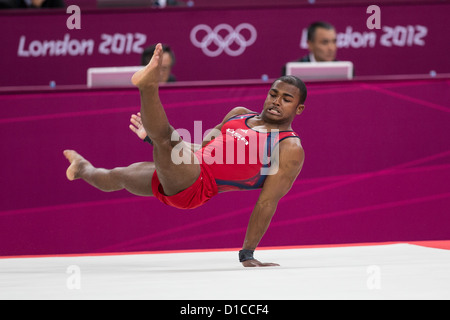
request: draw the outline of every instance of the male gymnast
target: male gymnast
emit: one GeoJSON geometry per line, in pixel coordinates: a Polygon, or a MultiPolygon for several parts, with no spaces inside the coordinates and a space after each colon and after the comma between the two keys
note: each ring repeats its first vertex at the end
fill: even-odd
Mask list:
{"type": "Polygon", "coordinates": [[[300,172],[304,162],[304,152],[299,137],[292,129],[291,125],[295,117],[303,112],[307,92],[304,83],[298,78],[291,76],[281,77],[272,84],[261,112],[257,113],[242,107],[233,108],[218,125],[205,138],[201,146],[185,142],[169,122],[159,97],[159,71],[162,60],[162,46],[158,44],[154,54],[148,65],[133,75],[132,82],[139,90],[141,99],[141,112],[132,116],[130,127],[140,138],[149,141],[153,146],[153,162],[142,162],[110,170],[97,168],[75,151],[65,149],[64,154],[70,163],[66,173],[68,180],[81,179],[101,190],[107,192],[125,189],[133,194],[141,196],[154,196],[167,205],[182,209],[192,209],[200,206],[222,191],[262,189],[250,217],[242,249],[239,253],[239,260],[244,267],[256,267],[279,266],[274,263],[263,263],[254,258],[254,252],[269,226],[281,198],[287,194],[300,172]],[[243,162],[239,158],[242,150],[246,156],[243,162]],[[250,158],[253,152],[264,157],[250,158]],[[235,145],[230,149],[230,143],[235,145]]]}

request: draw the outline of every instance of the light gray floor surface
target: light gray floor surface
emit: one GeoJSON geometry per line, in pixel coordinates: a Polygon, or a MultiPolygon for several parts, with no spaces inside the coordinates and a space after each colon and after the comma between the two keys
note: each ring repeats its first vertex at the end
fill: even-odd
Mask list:
{"type": "Polygon", "coordinates": [[[0,300],[34,300],[117,299],[186,300],[305,300],[354,299],[359,300],[396,299],[409,299],[420,300],[435,299],[446,300],[450,298],[450,251],[407,244],[392,244],[387,245],[261,250],[257,251],[256,258],[263,261],[280,263],[280,267],[245,269],[237,261],[237,251],[131,254],[123,255],[17,258],[0,259],[0,300]]]}

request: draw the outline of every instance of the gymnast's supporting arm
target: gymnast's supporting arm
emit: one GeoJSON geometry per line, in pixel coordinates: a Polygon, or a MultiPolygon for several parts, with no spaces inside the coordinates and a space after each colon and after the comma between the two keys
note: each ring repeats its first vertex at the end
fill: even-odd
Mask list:
{"type": "MultiPolygon", "coordinates": [[[[275,164],[276,173],[272,174],[267,177],[258,200],[251,215],[248,225],[243,247],[239,254],[239,258],[244,267],[255,267],[278,266],[278,264],[270,263],[263,263],[253,258],[253,253],[267,230],[274,215],[279,201],[287,194],[302,168],[304,160],[304,152],[298,139],[286,139],[280,143],[278,167],[275,164]]],[[[271,161],[273,166],[275,161],[271,161]]]]}

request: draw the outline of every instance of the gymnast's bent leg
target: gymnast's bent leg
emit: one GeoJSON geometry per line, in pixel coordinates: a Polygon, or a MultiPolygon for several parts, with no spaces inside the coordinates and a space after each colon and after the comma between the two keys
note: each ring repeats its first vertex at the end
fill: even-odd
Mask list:
{"type": "Polygon", "coordinates": [[[139,90],[141,98],[141,113],[142,123],[147,134],[153,143],[153,155],[155,167],[159,180],[164,190],[165,195],[169,196],[174,195],[188,188],[199,178],[201,170],[195,155],[192,151],[190,147],[175,149],[178,150],[183,149],[182,156],[183,161],[176,163],[172,160],[172,152],[177,145],[184,142],[169,122],[166,114],[159,97],[159,77],[162,60],[162,46],[158,44],[152,58],[147,66],[133,75],[132,82],[139,90]]]}
{"type": "Polygon", "coordinates": [[[127,167],[109,170],[95,167],[87,160],[75,151],[65,149],[64,154],[71,164],[66,172],[67,178],[71,180],[82,179],[98,189],[107,192],[125,189],[134,194],[142,196],[153,196],[151,184],[153,175],[156,171],[160,182],[167,196],[174,195],[190,187],[198,179],[201,170],[195,155],[189,147],[181,148],[183,160],[181,164],[175,164],[172,160],[172,152],[177,145],[184,142],[169,123],[159,97],[159,71],[162,60],[162,46],[158,45],[152,58],[147,66],[133,76],[132,81],[139,89],[141,97],[141,116],[143,125],[147,134],[153,142],[153,150],[154,162],[144,162],[133,164],[127,167]]]}

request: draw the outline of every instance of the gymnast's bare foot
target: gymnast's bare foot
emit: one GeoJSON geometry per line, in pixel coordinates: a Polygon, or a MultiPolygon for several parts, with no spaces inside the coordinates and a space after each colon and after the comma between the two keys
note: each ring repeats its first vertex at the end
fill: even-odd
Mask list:
{"type": "Polygon", "coordinates": [[[153,55],[148,65],[142,69],[138,71],[133,75],[131,80],[134,85],[139,88],[158,86],[160,77],[160,69],[162,62],[163,49],[161,44],[157,44],[153,55]]]}
{"type": "Polygon", "coordinates": [[[69,160],[70,164],[66,172],[66,177],[67,175],[68,180],[72,181],[81,178],[81,174],[84,169],[91,164],[85,159],[75,151],[71,150],[64,150],[64,156],[69,160]]]}

